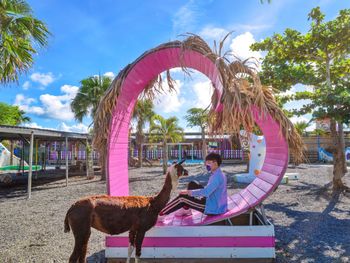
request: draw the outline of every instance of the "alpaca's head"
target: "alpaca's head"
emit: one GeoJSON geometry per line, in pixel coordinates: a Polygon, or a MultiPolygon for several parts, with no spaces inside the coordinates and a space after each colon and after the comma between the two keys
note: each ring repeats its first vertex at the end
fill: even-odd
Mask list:
{"type": "Polygon", "coordinates": [[[179,177],[184,176],[188,176],[188,172],[187,170],[183,168],[182,164],[185,160],[180,161],[182,162],[176,163],[176,162],[172,164],[172,165],[168,167],[167,172],[170,175],[172,183],[172,191],[176,190],[177,189],[179,177]]]}

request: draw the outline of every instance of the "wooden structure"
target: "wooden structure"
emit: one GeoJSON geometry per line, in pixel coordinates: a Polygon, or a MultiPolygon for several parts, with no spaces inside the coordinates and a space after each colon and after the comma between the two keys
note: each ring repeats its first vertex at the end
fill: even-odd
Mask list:
{"type": "MultiPolygon", "coordinates": [[[[28,200],[31,196],[32,182],[32,178],[33,168],[32,170],[33,161],[34,140],[47,141],[63,141],[65,144],[66,153],[68,149],[68,142],[77,141],[85,141],[89,140],[89,135],[85,134],[59,131],[43,129],[12,126],[8,126],[0,125],[0,140],[25,140],[29,142],[29,163],[28,161],[29,168],[28,177],[27,196],[28,200]]],[[[66,185],[68,185],[69,170],[68,163],[68,153],[65,157],[66,179],[66,185]]]]}

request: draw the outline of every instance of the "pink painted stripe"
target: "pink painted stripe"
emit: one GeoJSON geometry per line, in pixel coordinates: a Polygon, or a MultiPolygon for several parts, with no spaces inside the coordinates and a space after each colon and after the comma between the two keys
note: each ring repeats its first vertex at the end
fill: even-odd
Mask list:
{"type": "MultiPolygon", "coordinates": [[[[242,236],[240,237],[146,237],[143,242],[142,246],[145,247],[275,247],[275,238],[270,236],[260,237],[246,237],[242,236]]],[[[106,237],[106,247],[128,247],[128,237],[106,237]]]]}

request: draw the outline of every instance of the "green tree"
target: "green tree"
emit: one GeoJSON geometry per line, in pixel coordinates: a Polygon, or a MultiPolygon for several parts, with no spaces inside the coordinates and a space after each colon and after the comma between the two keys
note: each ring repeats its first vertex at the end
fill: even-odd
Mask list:
{"type": "Polygon", "coordinates": [[[313,86],[313,91],[298,92],[289,98],[297,100],[308,99],[312,102],[306,104],[299,110],[294,110],[294,113],[300,115],[313,112],[313,118],[331,118],[331,135],[333,139],[334,168],[333,173],[333,189],[337,191],[346,188],[341,179],[347,171],[344,153],[344,145],[343,123],[349,123],[350,115],[350,37],[350,9],[341,10],[338,16],[333,20],[325,22],[324,15],[318,7],[311,10],[308,16],[311,21],[311,26],[308,32],[303,34],[293,29],[286,29],[283,35],[275,34],[259,43],[252,44],[252,49],[268,52],[263,62],[261,78],[264,84],[271,85],[281,91],[289,90],[294,85],[298,83],[313,86]]]}
{"type": "Polygon", "coordinates": [[[20,110],[18,106],[15,106],[9,105],[5,103],[0,102],[0,125],[9,125],[16,126],[26,122],[30,122],[30,118],[27,116],[25,116],[25,112],[22,110],[20,110]]]}
{"type": "Polygon", "coordinates": [[[163,149],[163,172],[165,173],[167,169],[168,155],[167,142],[173,142],[173,143],[182,141],[183,137],[183,129],[178,126],[178,119],[175,117],[165,118],[159,115],[154,115],[151,121],[150,130],[150,135],[151,141],[161,141],[163,149]]]}
{"type": "Polygon", "coordinates": [[[302,136],[306,131],[306,129],[310,126],[309,122],[303,121],[299,121],[295,123],[294,126],[299,134],[302,136]]]}
{"type": "Polygon", "coordinates": [[[89,115],[93,118],[95,114],[101,98],[105,92],[110,86],[112,81],[110,77],[104,76],[98,75],[100,76],[92,76],[82,80],[79,90],[76,96],[71,103],[71,108],[74,114],[76,119],[80,122],[82,122],[83,118],[89,115]]]}
{"type": "Polygon", "coordinates": [[[187,115],[185,117],[189,127],[200,127],[201,131],[202,147],[202,155],[204,159],[207,154],[207,145],[205,136],[207,127],[208,127],[208,110],[199,108],[192,108],[187,111],[187,115]]]}
{"type": "Polygon", "coordinates": [[[143,130],[145,126],[146,123],[151,121],[152,118],[155,114],[153,110],[153,102],[149,99],[141,99],[143,100],[138,100],[135,106],[132,117],[137,123],[136,130],[136,142],[138,149],[138,158],[139,162],[138,164],[140,167],[142,160],[142,142],[143,144],[145,138],[143,130]]]}
{"type": "MultiPolygon", "coordinates": [[[[16,126],[26,122],[30,122],[32,120],[27,116],[25,116],[25,112],[22,110],[20,110],[18,106],[14,106],[3,103],[0,102],[0,125],[9,125],[16,126]]],[[[14,145],[13,140],[10,140],[9,144],[9,148],[11,153],[10,160],[10,165],[14,164],[13,163],[13,153],[14,145]]]]}
{"type": "MultiPolygon", "coordinates": [[[[101,98],[105,92],[109,87],[111,85],[112,81],[110,77],[104,76],[98,75],[100,76],[92,76],[82,80],[80,85],[79,90],[76,96],[71,103],[71,108],[76,120],[82,122],[83,118],[88,116],[90,112],[90,115],[93,119],[97,109],[101,98]]],[[[92,157],[93,150],[88,150],[89,156],[88,155],[89,160],[87,169],[89,169],[89,175],[93,176],[92,157]]],[[[105,161],[100,159],[100,164],[102,168],[102,172],[101,179],[104,180],[106,179],[105,161]]],[[[87,144],[86,148],[89,149],[93,146],[87,144]]]]}
{"type": "Polygon", "coordinates": [[[18,80],[19,75],[28,71],[33,66],[33,57],[37,52],[36,47],[43,47],[47,45],[47,39],[50,34],[45,24],[41,21],[33,17],[33,12],[30,6],[23,0],[0,0],[0,83],[4,84],[18,80]]]}

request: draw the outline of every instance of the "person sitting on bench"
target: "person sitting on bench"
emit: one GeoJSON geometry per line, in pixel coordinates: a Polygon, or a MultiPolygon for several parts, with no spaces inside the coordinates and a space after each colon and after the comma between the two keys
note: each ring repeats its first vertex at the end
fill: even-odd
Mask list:
{"type": "Polygon", "coordinates": [[[175,215],[190,215],[191,211],[189,208],[199,211],[207,215],[216,215],[225,213],[227,210],[227,179],[221,170],[220,167],[222,160],[220,155],[215,153],[209,153],[205,159],[206,168],[211,173],[207,185],[204,187],[195,181],[191,181],[188,185],[187,190],[182,190],[179,195],[179,196],[167,204],[165,208],[161,211],[159,215],[162,216],[169,214],[177,210],[179,210],[175,215]]]}

